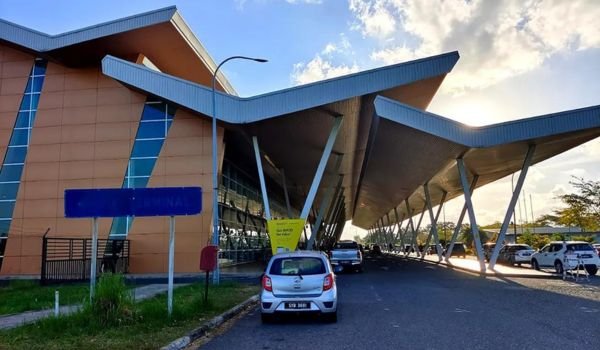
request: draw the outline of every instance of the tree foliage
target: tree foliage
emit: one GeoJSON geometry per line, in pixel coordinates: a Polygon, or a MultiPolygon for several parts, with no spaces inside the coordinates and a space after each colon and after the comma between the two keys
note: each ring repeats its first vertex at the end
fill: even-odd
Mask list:
{"type": "Polygon", "coordinates": [[[595,181],[591,180],[587,181],[583,178],[574,177],[570,184],[575,187],[577,193],[566,194],[559,197],[566,207],[562,209],[554,210],[557,217],[557,223],[566,226],[578,226],[587,231],[595,231],[600,229],[600,181],[595,181]]]}

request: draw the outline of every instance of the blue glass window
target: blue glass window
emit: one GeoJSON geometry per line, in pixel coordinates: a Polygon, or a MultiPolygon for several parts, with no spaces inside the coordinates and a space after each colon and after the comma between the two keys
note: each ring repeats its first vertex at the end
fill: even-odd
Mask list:
{"type": "Polygon", "coordinates": [[[26,111],[28,112],[19,112],[17,116],[17,119],[15,124],[15,128],[19,128],[30,127],[30,122],[35,112],[30,112],[26,111]]]}
{"type": "Polygon", "coordinates": [[[162,147],[163,139],[157,140],[136,140],[132,152],[132,158],[149,157],[157,157],[162,147]]]}
{"type": "Polygon", "coordinates": [[[149,173],[150,175],[155,164],[156,160],[155,158],[144,158],[142,159],[132,159],[129,163],[129,176],[148,176],[149,173]]]}
{"type": "Polygon", "coordinates": [[[0,183],[0,200],[16,199],[19,187],[19,183],[0,183]]]}
{"type": "MultiPolygon", "coordinates": [[[[0,181],[1,183],[8,182],[19,182],[20,180],[23,168],[23,165],[7,165],[5,164],[0,171],[0,181]]],[[[3,193],[0,193],[0,197],[4,195],[3,193]]]]}
{"type": "Polygon", "coordinates": [[[26,159],[29,142],[38,104],[46,70],[47,61],[40,59],[35,59],[21,102],[20,108],[12,132],[9,144],[0,171],[0,269],[1,267],[11,222],[24,164],[26,159]]]}
{"type": "Polygon", "coordinates": [[[33,110],[37,109],[37,107],[39,100],[40,94],[31,94],[27,93],[29,94],[25,94],[23,98],[20,106],[20,110],[33,110]]]}
{"type": "MultiPolygon", "coordinates": [[[[127,170],[122,187],[125,188],[145,188],[147,185],[169,129],[172,123],[175,112],[175,108],[150,96],[146,102],[138,128],[127,170]]],[[[116,239],[125,239],[131,227],[134,217],[116,217],[111,226],[109,238],[116,239]]]]}
{"type": "Polygon", "coordinates": [[[30,129],[13,129],[13,131],[9,144],[9,146],[19,146],[28,145],[29,141],[30,131],[31,133],[30,129]]]}
{"type": "Polygon", "coordinates": [[[0,220],[0,238],[5,238],[8,236],[8,232],[10,227],[11,220],[0,220]]]}
{"type": "Polygon", "coordinates": [[[25,158],[27,153],[27,147],[8,147],[5,156],[4,163],[9,164],[13,164],[22,162],[25,158]]]}

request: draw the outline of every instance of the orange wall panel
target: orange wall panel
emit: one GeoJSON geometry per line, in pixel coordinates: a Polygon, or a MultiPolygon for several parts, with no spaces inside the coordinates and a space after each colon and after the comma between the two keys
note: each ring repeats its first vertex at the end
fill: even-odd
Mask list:
{"type": "MultiPolygon", "coordinates": [[[[27,274],[40,274],[41,235],[50,227],[49,237],[70,237],[89,238],[91,233],[91,219],[68,219],[64,217],[64,190],[75,188],[119,188],[122,184],[146,97],[103,75],[98,68],[75,69],[49,62],[43,87],[14,214],[0,275],[27,274]]],[[[212,211],[211,192],[211,121],[184,110],[178,109],[149,182],[149,187],[168,186],[201,186],[203,190],[203,211],[200,215],[176,218],[176,272],[198,272],[198,255],[201,248],[209,241],[212,211]]],[[[0,152],[4,154],[33,61],[33,56],[0,46],[0,152]]],[[[169,227],[167,217],[155,218],[135,218],[128,238],[131,242],[130,269],[131,273],[166,273],[169,227]]],[[[102,239],[108,237],[112,218],[101,218],[99,235],[102,239]]],[[[219,154],[223,151],[223,128],[218,129],[219,154]]]]}

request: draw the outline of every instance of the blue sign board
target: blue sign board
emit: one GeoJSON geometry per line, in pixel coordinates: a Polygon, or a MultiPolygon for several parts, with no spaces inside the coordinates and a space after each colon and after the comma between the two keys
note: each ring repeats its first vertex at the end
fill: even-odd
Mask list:
{"type": "Polygon", "coordinates": [[[163,188],[150,188],[96,189],[71,189],[65,190],[65,217],[72,218],[102,217],[137,216],[171,216],[200,214],[202,207],[202,193],[200,187],[167,187],[163,188]]]}

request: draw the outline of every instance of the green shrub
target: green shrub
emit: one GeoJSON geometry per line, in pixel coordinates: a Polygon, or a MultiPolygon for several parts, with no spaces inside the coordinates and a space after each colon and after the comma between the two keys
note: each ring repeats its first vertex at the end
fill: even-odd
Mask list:
{"type": "Polygon", "coordinates": [[[123,276],[119,274],[103,274],[99,279],[95,291],[95,295],[91,303],[86,304],[83,311],[86,314],[94,321],[98,322],[101,326],[118,325],[128,323],[134,320],[135,316],[135,304],[130,290],[126,287],[123,276]]]}

